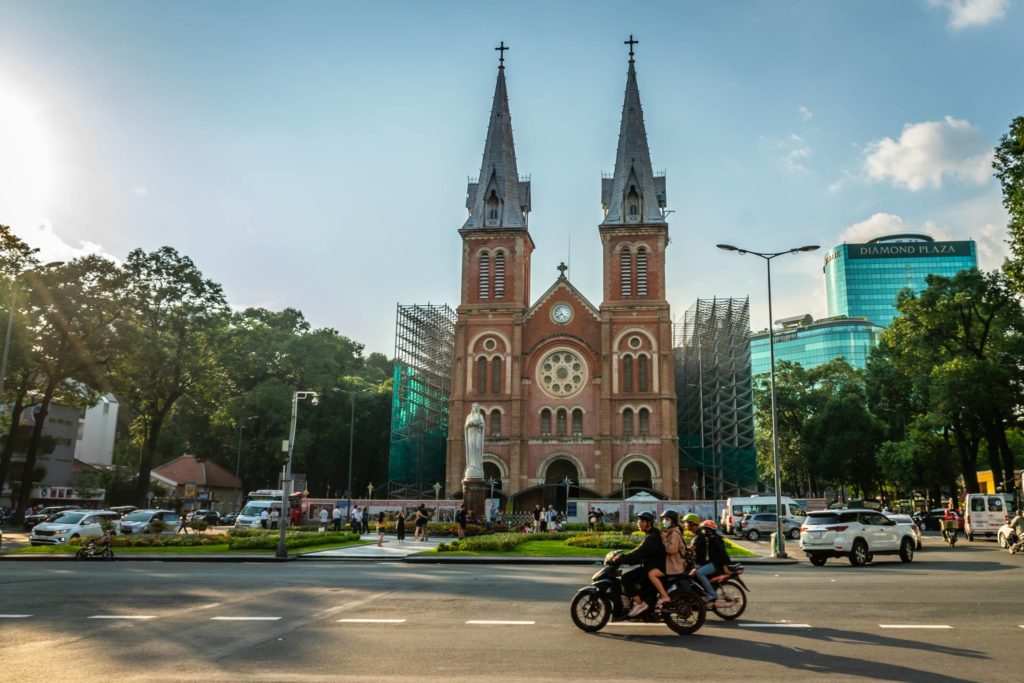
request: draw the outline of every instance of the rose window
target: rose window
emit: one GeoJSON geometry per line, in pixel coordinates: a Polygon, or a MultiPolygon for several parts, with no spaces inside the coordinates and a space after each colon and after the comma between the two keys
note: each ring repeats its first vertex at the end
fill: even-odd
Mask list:
{"type": "Polygon", "coordinates": [[[582,388],[586,380],[586,371],[584,361],[574,352],[561,350],[550,353],[542,361],[538,368],[537,379],[544,392],[554,397],[566,397],[574,395],[582,388]]]}

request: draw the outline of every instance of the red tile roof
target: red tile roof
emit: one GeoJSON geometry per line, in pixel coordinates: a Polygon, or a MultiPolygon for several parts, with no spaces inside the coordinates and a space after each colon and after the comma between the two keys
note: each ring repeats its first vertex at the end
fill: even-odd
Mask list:
{"type": "Polygon", "coordinates": [[[185,454],[153,469],[153,472],[176,482],[180,485],[191,482],[200,487],[233,488],[241,487],[241,481],[212,460],[198,461],[194,455],[185,454]]]}

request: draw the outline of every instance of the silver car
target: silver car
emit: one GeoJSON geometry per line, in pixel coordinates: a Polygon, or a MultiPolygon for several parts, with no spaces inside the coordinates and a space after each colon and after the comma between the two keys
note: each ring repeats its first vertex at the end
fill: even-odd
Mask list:
{"type": "MultiPolygon", "coordinates": [[[[736,535],[755,542],[763,535],[767,536],[777,531],[777,517],[775,513],[752,513],[744,516],[735,529],[736,535]]],[[[794,540],[799,539],[801,522],[787,518],[783,518],[782,529],[784,535],[794,540]]]]}
{"type": "Polygon", "coordinates": [[[77,538],[100,537],[104,533],[102,527],[103,522],[115,522],[120,517],[116,512],[105,510],[69,510],[48,521],[40,523],[33,527],[28,540],[32,546],[43,545],[65,545],[71,540],[77,538]]]}

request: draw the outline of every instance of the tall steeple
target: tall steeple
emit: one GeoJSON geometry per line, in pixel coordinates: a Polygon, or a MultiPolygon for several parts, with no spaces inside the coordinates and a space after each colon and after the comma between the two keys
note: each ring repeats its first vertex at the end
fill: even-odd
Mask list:
{"type": "Polygon", "coordinates": [[[466,206],[470,214],[462,229],[495,228],[527,229],[528,225],[527,215],[530,210],[530,181],[520,181],[518,174],[505,78],[504,51],[510,49],[502,43],[497,49],[501,54],[488,131],[478,181],[468,183],[466,206]]]}
{"type": "Polygon", "coordinates": [[[602,226],[622,225],[634,223],[653,224],[665,224],[662,209],[666,207],[665,175],[655,176],[652,169],[637,81],[633,46],[638,43],[632,36],[625,43],[630,46],[627,78],[614,173],[612,178],[602,178],[602,202],[605,214],[602,226]]]}

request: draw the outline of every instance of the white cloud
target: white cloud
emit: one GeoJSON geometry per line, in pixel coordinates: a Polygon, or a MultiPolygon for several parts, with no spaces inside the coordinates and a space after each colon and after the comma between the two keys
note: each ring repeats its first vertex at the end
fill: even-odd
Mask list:
{"type": "Polygon", "coordinates": [[[839,238],[840,243],[862,243],[881,236],[902,233],[922,233],[940,241],[955,239],[947,229],[933,221],[929,220],[919,227],[908,226],[902,217],[894,214],[878,212],[874,214],[865,220],[851,225],[846,230],[842,232],[839,238]]]}
{"type": "Polygon", "coordinates": [[[944,175],[980,184],[986,182],[991,176],[992,151],[979,130],[967,121],[947,116],[941,121],[924,122],[905,125],[898,141],[887,137],[869,144],[865,152],[865,171],[870,180],[889,181],[894,185],[915,191],[928,187],[941,188],[944,175]]]}
{"type": "Polygon", "coordinates": [[[782,158],[783,167],[792,172],[806,172],[807,168],[802,163],[809,158],[812,150],[803,138],[797,134],[791,133],[788,138],[778,144],[786,152],[782,158]]]}
{"type": "Polygon", "coordinates": [[[805,106],[801,105],[798,109],[802,121],[808,121],[812,119],[814,115],[812,111],[805,106]]]}
{"type": "Polygon", "coordinates": [[[930,5],[944,8],[949,11],[949,27],[956,30],[974,26],[982,26],[993,22],[1003,17],[1009,4],[1009,0],[929,0],[930,5]]]}
{"type": "Polygon", "coordinates": [[[23,240],[31,246],[39,249],[37,256],[41,262],[58,261],[69,261],[76,258],[92,254],[100,255],[114,261],[119,261],[114,257],[105,251],[101,245],[87,240],[80,240],[76,247],[58,236],[49,222],[43,221],[35,229],[27,231],[15,230],[23,240]]]}

